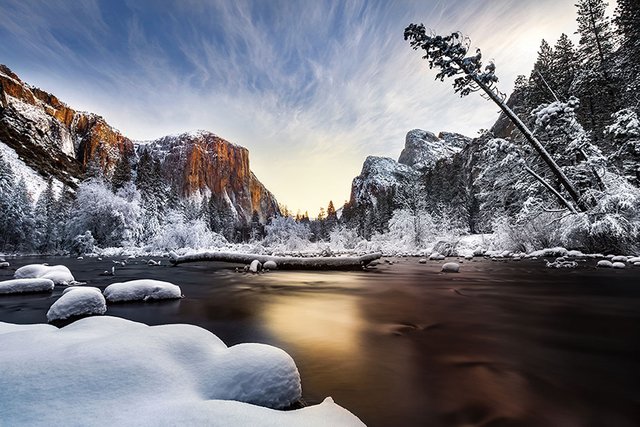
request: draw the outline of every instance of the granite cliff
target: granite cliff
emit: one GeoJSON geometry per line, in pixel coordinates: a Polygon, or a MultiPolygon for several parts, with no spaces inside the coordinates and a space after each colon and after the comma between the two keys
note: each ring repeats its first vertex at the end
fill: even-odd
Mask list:
{"type": "Polygon", "coordinates": [[[20,159],[45,179],[53,178],[74,189],[90,166],[98,167],[106,177],[110,177],[118,163],[124,156],[135,169],[140,149],[147,149],[160,160],[165,180],[177,188],[181,196],[188,197],[200,194],[214,194],[228,201],[238,220],[247,223],[255,210],[263,221],[278,212],[278,204],[274,197],[260,182],[251,171],[249,165],[249,151],[245,148],[231,143],[209,132],[201,131],[165,137],[150,142],[136,143],[111,126],[99,115],[75,110],[61,101],[54,95],[25,83],[6,66],[0,64],[0,142],[14,150],[20,159]]]}

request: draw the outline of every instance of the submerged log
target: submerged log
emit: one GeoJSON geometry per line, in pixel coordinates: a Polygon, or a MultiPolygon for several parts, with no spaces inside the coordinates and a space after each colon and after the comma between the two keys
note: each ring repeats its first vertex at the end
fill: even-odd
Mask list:
{"type": "Polygon", "coordinates": [[[170,262],[174,265],[191,262],[212,261],[216,261],[233,263],[248,264],[255,260],[264,263],[268,261],[273,261],[277,264],[277,268],[281,270],[358,270],[364,268],[373,261],[381,258],[382,253],[374,253],[356,257],[292,257],[270,256],[251,254],[232,253],[222,252],[203,252],[181,256],[174,253],[170,253],[170,262]]]}

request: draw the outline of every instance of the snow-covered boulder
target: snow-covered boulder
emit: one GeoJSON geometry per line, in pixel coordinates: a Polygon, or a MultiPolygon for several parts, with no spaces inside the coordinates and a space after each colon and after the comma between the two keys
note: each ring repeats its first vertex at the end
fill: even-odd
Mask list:
{"type": "Polygon", "coordinates": [[[262,265],[258,260],[254,260],[250,263],[249,270],[249,271],[253,273],[257,273],[262,270],[262,265]]]}
{"type": "Polygon", "coordinates": [[[102,294],[102,292],[99,288],[95,287],[87,286],[72,286],[64,289],[62,293],[63,295],[74,290],[80,289],[91,290],[98,292],[102,294]]]}
{"type": "Polygon", "coordinates": [[[43,264],[31,264],[18,268],[14,274],[14,278],[18,279],[29,278],[43,278],[52,280],[56,285],[63,284],[68,284],[75,281],[74,277],[66,266],[62,265],[50,266],[43,264]]]}
{"type": "Polygon", "coordinates": [[[426,264],[427,263],[427,259],[426,258],[422,258],[418,260],[418,263],[422,264],[426,264]]]}
{"type": "Polygon", "coordinates": [[[85,425],[89,426],[126,425],[153,426],[157,425],[276,426],[364,426],[356,417],[329,399],[320,404],[293,411],[280,411],[267,408],[285,408],[301,398],[300,376],[292,358],[283,350],[263,344],[244,344],[228,347],[217,337],[204,329],[191,325],[170,325],[152,326],[108,316],[86,317],[60,329],[50,325],[17,325],[0,323],[0,339],[2,346],[0,353],[0,397],[3,425],[85,425]]]}
{"type": "Polygon", "coordinates": [[[445,258],[445,256],[437,252],[433,252],[429,257],[429,260],[444,260],[445,258]]]}
{"type": "Polygon", "coordinates": [[[102,315],[106,312],[107,308],[105,299],[100,290],[92,287],[72,287],[65,290],[60,298],[54,302],[47,313],[47,321],[52,322],[58,320],[62,320],[77,316],[102,315]]]}
{"type": "Polygon", "coordinates": [[[31,278],[27,279],[13,279],[0,282],[0,294],[28,293],[35,292],[41,292],[52,291],[55,285],[53,281],[49,279],[44,279],[31,278]]]}
{"type": "Polygon", "coordinates": [[[460,269],[460,265],[458,263],[452,262],[447,262],[449,263],[445,263],[442,267],[441,272],[452,273],[458,273],[460,269]]]}
{"type": "Polygon", "coordinates": [[[597,267],[604,268],[611,268],[613,267],[613,263],[611,261],[607,260],[601,260],[597,262],[597,267]]]}
{"type": "Polygon", "coordinates": [[[276,262],[275,261],[269,260],[264,263],[263,266],[264,269],[272,270],[276,270],[278,267],[276,262]]]}
{"type": "Polygon", "coordinates": [[[0,269],[5,269],[10,267],[10,263],[5,261],[1,261],[0,264],[0,269]]]}
{"type": "Polygon", "coordinates": [[[630,263],[635,264],[636,262],[640,262],[640,257],[632,257],[627,260],[630,263]]]}
{"type": "Polygon", "coordinates": [[[623,263],[627,261],[627,257],[625,256],[615,256],[611,258],[611,262],[615,263],[616,262],[623,262],[623,263]]]}
{"type": "Polygon", "coordinates": [[[141,279],[125,282],[112,284],[106,287],[103,293],[108,302],[141,301],[168,299],[177,299],[182,297],[182,295],[180,287],[168,282],[149,279],[141,279]]]}
{"type": "Polygon", "coordinates": [[[626,264],[623,262],[613,262],[612,264],[612,268],[617,269],[622,269],[626,268],[626,264]]]}

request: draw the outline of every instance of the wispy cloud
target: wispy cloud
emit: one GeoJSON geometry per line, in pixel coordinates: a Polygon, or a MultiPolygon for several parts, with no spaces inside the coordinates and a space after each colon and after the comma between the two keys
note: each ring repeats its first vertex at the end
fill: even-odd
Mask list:
{"type": "Polygon", "coordinates": [[[435,82],[425,63],[402,39],[403,28],[410,22],[421,22],[439,32],[462,30],[497,63],[503,89],[509,91],[517,73],[528,73],[541,38],[557,39],[561,33],[575,31],[573,2],[498,0],[489,2],[465,1],[268,1],[232,1],[24,2],[7,0],[0,5],[0,57],[24,77],[54,92],[70,104],[98,112],[126,134],[141,140],[195,128],[209,129],[250,149],[253,170],[284,204],[314,212],[331,199],[339,203],[348,197],[350,183],[368,154],[398,157],[407,131],[417,127],[434,131],[447,130],[474,135],[479,128],[490,126],[497,115],[495,107],[478,97],[456,98],[448,84],[435,82]]]}

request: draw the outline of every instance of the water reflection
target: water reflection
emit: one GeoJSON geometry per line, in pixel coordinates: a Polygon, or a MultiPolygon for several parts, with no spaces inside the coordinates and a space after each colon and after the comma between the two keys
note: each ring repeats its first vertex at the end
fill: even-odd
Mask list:
{"type": "Polygon", "coordinates": [[[293,347],[302,349],[306,352],[311,352],[323,357],[332,358],[354,357],[362,345],[360,335],[365,324],[361,319],[358,307],[354,297],[348,296],[328,295],[318,294],[311,298],[305,296],[293,295],[285,296],[273,295],[264,306],[261,315],[265,328],[279,340],[287,343],[293,347]]]}

